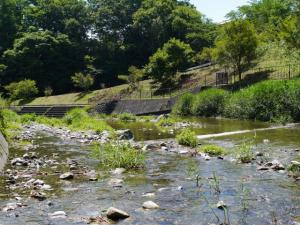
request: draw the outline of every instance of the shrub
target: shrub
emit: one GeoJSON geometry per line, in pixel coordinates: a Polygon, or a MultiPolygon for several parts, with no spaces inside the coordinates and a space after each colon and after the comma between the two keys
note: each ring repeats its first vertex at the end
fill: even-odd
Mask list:
{"type": "Polygon", "coordinates": [[[74,85],[76,87],[82,88],[84,91],[88,91],[90,87],[94,84],[94,77],[92,75],[88,74],[86,75],[82,73],[75,73],[71,78],[74,85]]]}
{"type": "Polygon", "coordinates": [[[21,119],[21,123],[24,124],[35,121],[37,117],[36,114],[25,114],[20,116],[21,119]]]}
{"type": "Polygon", "coordinates": [[[179,99],[175,104],[173,107],[172,112],[173,113],[179,115],[190,115],[194,99],[194,95],[188,93],[183,95],[179,98],[179,99]]]}
{"type": "Polygon", "coordinates": [[[107,143],[103,145],[98,144],[94,146],[92,153],[94,157],[100,160],[100,164],[104,167],[110,169],[113,168],[138,169],[143,167],[145,162],[145,154],[140,150],[138,150],[131,146],[131,144],[126,142],[127,143],[121,142],[113,142],[111,143],[107,143]]]}
{"type": "Polygon", "coordinates": [[[196,147],[198,144],[198,140],[196,135],[195,132],[194,132],[189,129],[184,129],[181,133],[176,136],[176,140],[177,140],[179,144],[186,146],[192,147],[196,147]]]}
{"type": "Polygon", "coordinates": [[[44,95],[47,97],[51,96],[53,93],[53,89],[49,86],[47,87],[46,87],[44,91],[44,95]]]}
{"type": "Polygon", "coordinates": [[[65,126],[65,124],[62,119],[55,118],[51,118],[44,116],[37,116],[35,120],[38,123],[47,125],[57,127],[61,127],[65,126]]]}
{"type": "Polygon", "coordinates": [[[29,80],[25,79],[25,80],[18,82],[14,82],[6,86],[5,87],[5,88],[8,92],[11,100],[17,100],[21,99],[23,100],[27,100],[34,96],[38,94],[38,90],[36,86],[36,82],[33,80],[29,80]]]}
{"type": "Polygon", "coordinates": [[[223,148],[219,146],[215,145],[205,145],[200,148],[199,149],[200,152],[203,152],[209,154],[211,156],[220,156],[225,154],[226,152],[227,151],[223,148]]]}
{"type": "Polygon", "coordinates": [[[78,108],[74,108],[76,109],[73,109],[66,113],[66,114],[63,119],[65,123],[69,125],[76,122],[79,122],[89,117],[88,113],[84,109],[78,108]]]}
{"type": "Polygon", "coordinates": [[[224,110],[224,105],[227,95],[228,97],[228,92],[224,90],[220,89],[210,89],[201,92],[196,96],[193,102],[192,110],[192,114],[194,115],[201,116],[207,116],[205,117],[213,116],[217,116],[222,114],[224,110]]]}

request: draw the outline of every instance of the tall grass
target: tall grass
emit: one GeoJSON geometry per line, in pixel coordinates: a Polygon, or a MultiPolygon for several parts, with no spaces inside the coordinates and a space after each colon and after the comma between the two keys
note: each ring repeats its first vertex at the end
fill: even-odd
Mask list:
{"type": "Polygon", "coordinates": [[[179,144],[184,146],[195,147],[197,146],[199,142],[195,132],[189,129],[183,129],[181,133],[176,136],[176,139],[179,144]]]}
{"type": "MultiPolygon", "coordinates": [[[[183,113],[189,112],[189,115],[202,116],[222,116],[230,118],[247,119],[255,119],[263,121],[288,122],[300,121],[300,78],[287,81],[272,80],[264,81],[244,89],[231,93],[224,91],[213,89],[203,91],[194,97],[190,96],[189,98],[193,98],[192,104],[184,97],[183,97],[177,101],[182,105],[189,105],[190,109],[184,109],[183,113]]],[[[182,114],[179,107],[175,106],[176,110],[172,111],[177,114],[182,114]]]]}
{"type": "Polygon", "coordinates": [[[174,106],[172,110],[173,113],[179,115],[190,115],[192,113],[191,111],[193,103],[194,97],[194,95],[189,93],[187,94],[185,94],[179,98],[179,99],[174,106]]]}
{"type": "Polygon", "coordinates": [[[107,143],[103,145],[98,144],[93,147],[92,152],[93,157],[94,157],[100,160],[100,165],[105,168],[111,169],[114,168],[137,169],[144,167],[145,161],[145,154],[143,151],[135,149],[130,143],[124,142],[110,142],[112,143],[107,143]]]}

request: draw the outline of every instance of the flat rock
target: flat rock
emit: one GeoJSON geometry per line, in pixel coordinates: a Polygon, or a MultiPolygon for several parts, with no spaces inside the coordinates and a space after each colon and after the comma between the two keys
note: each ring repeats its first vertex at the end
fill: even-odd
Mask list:
{"type": "Polygon", "coordinates": [[[117,168],[113,170],[110,172],[114,175],[119,175],[123,174],[126,170],[125,168],[117,168]]]}
{"type": "Polygon", "coordinates": [[[146,209],[158,209],[159,207],[160,206],[152,201],[147,201],[143,203],[143,208],[146,209]]]}
{"type": "Polygon", "coordinates": [[[68,217],[67,216],[65,212],[63,211],[57,211],[53,213],[49,213],[48,216],[52,219],[60,219],[68,217]]]}
{"type": "Polygon", "coordinates": [[[106,214],[107,218],[108,218],[112,220],[116,221],[130,217],[129,214],[124,211],[121,210],[113,207],[111,207],[107,210],[106,214]]]}

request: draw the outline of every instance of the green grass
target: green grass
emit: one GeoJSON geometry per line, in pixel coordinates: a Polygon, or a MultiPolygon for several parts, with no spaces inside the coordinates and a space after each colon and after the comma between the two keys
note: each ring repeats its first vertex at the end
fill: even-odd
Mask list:
{"type": "Polygon", "coordinates": [[[219,146],[215,145],[203,145],[205,146],[201,146],[198,150],[199,152],[203,152],[209,154],[211,156],[221,156],[226,154],[226,150],[223,148],[219,146]]]}
{"type": "Polygon", "coordinates": [[[234,154],[236,155],[236,159],[241,163],[250,163],[252,160],[254,156],[254,154],[252,150],[252,143],[247,143],[249,142],[244,141],[240,146],[236,147],[234,154]]]}
{"type": "Polygon", "coordinates": [[[176,136],[176,139],[179,144],[185,146],[193,147],[193,148],[197,146],[199,142],[197,137],[195,133],[191,130],[189,129],[185,129],[181,131],[181,133],[176,136]]]}
{"type": "Polygon", "coordinates": [[[92,150],[92,156],[100,161],[100,166],[108,169],[119,168],[124,168],[129,170],[132,169],[139,169],[144,167],[145,161],[145,154],[143,151],[135,149],[130,143],[118,142],[110,142],[112,143],[107,143],[103,145],[98,145],[100,144],[95,145],[92,150]]]}

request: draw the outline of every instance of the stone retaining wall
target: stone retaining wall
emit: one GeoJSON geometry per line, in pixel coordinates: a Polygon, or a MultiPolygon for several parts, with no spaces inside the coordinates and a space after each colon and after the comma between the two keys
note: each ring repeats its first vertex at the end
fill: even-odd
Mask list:
{"type": "Polygon", "coordinates": [[[8,144],[4,137],[3,136],[1,132],[0,133],[0,172],[2,171],[4,167],[8,157],[8,144]]]}

